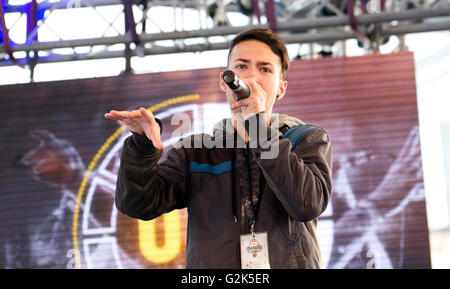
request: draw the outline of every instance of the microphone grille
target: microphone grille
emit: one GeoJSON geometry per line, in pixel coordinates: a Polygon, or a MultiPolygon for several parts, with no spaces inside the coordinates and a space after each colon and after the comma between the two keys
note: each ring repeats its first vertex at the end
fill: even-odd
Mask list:
{"type": "Polygon", "coordinates": [[[235,75],[233,71],[229,70],[228,70],[223,73],[223,79],[226,83],[230,83],[234,82],[235,78],[235,75]]]}

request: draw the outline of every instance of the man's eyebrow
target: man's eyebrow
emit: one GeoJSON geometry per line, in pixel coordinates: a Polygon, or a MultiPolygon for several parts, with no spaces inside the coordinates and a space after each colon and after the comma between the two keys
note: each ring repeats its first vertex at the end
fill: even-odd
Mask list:
{"type": "Polygon", "coordinates": [[[261,61],[257,63],[258,65],[267,66],[275,66],[270,62],[261,61]]]}
{"type": "MultiPolygon", "coordinates": [[[[275,66],[270,62],[264,61],[260,61],[256,63],[258,64],[256,65],[263,66],[275,66]]],[[[248,63],[252,62],[249,59],[239,58],[233,61],[237,62],[239,61],[241,62],[248,63]]]]}
{"type": "Polygon", "coordinates": [[[248,59],[239,58],[235,60],[235,62],[238,61],[245,62],[243,63],[248,63],[251,61],[248,59]]]}

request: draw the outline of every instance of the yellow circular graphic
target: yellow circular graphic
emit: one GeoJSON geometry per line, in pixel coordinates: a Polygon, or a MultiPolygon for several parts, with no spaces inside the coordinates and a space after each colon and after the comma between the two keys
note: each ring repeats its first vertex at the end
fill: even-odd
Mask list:
{"type": "MultiPolygon", "coordinates": [[[[79,188],[78,190],[72,225],[73,248],[75,253],[74,256],[76,268],[82,268],[81,256],[80,253],[78,241],[79,237],[78,235],[79,225],[80,209],[82,205],[82,199],[89,181],[91,174],[104,154],[115,140],[126,130],[126,126],[122,125],[109,137],[97,152],[90,163],[85,173],[79,188]]],[[[153,113],[168,106],[199,99],[201,95],[197,94],[192,94],[173,98],[147,108],[149,110],[153,113]]],[[[166,220],[168,226],[177,226],[171,221],[174,217],[167,213],[166,220]]],[[[152,246],[152,243],[145,240],[139,244],[145,247],[152,246]]],[[[139,223],[139,226],[145,226],[145,224],[139,223]]]]}

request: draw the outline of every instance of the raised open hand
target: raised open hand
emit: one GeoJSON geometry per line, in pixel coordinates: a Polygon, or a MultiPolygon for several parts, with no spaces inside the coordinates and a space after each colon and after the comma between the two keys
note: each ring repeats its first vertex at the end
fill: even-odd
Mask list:
{"type": "Polygon", "coordinates": [[[158,123],[155,119],[151,111],[145,109],[142,107],[137,110],[129,111],[120,111],[112,110],[104,115],[106,118],[121,121],[129,129],[133,132],[143,135],[145,134],[149,140],[151,140],[154,146],[161,150],[165,147],[161,141],[160,128],[158,123]]]}

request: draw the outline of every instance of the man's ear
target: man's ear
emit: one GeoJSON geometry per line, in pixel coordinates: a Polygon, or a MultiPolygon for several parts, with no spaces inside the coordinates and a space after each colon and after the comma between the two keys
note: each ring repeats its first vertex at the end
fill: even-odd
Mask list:
{"type": "Polygon", "coordinates": [[[219,85],[222,91],[225,92],[226,92],[226,87],[227,87],[224,81],[223,80],[223,72],[220,73],[219,85]]]}
{"type": "Polygon", "coordinates": [[[283,98],[285,94],[287,87],[287,81],[285,80],[281,80],[279,86],[277,95],[276,99],[279,100],[283,98]]]}

